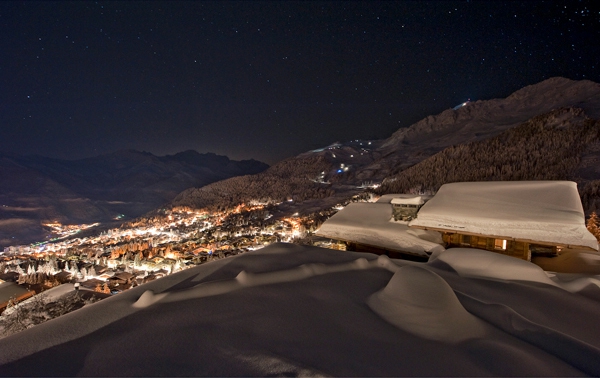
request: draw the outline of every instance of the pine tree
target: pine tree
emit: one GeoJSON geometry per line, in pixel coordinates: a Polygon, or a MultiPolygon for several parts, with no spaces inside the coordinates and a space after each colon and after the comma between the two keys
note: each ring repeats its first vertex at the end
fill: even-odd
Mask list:
{"type": "Polygon", "coordinates": [[[588,220],[587,224],[587,228],[596,238],[600,243],[600,231],[599,220],[597,215],[596,212],[592,212],[589,219],[588,220]]]}

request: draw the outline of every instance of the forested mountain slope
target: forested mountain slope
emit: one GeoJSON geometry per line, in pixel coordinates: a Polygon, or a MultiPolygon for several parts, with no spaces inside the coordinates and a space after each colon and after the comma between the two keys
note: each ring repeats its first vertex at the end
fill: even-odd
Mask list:
{"type": "Polygon", "coordinates": [[[504,99],[478,100],[457,109],[448,109],[437,115],[431,115],[407,128],[401,128],[385,141],[378,151],[381,157],[359,173],[361,179],[381,179],[387,176],[401,171],[450,146],[489,138],[518,125],[538,115],[563,107],[575,107],[583,109],[590,118],[600,119],[600,84],[587,80],[575,81],[560,77],[554,77],[539,83],[522,88],[504,99]]]}
{"type": "Polygon", "coordinates": [[[514,128],[507,130],[492,138],[449,147],[429,158],[397,174],[386,178],[377,192],[381,194],[390,193],[421,192],[435,192],[444,183],[467,181],[555,180],[573,180],[579,182],[582,193],[590,192],[587,196],[583,196],[585,210],[592,210],[594,202],[590,185],[593,181],[582,177],[579,173],[584,155],[589,153],[600,140],[600,121],[588,118],[582,109],[574,108],[560,108],[534,118],[514,128]]]}
{"type": "Polygon", "coordinates": [[[171,203],[175,206],[186,206],[196,208],[204,208],[233,207],[240,203],[258,202],[269,203],[275,203],[290,200],[303,201],[309,199],[329,197],[334,194],[331,183],[319,182],[322,172],[329,172],[334,165],[327,158],[319,155],[301,158],[293,158],[285,160],[258,174],[235,177],[198,188],[191,188],[179,194],[171,203]]]}

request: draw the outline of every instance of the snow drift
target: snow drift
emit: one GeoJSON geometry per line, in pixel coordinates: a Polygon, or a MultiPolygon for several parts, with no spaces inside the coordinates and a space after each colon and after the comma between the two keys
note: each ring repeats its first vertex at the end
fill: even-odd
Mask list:
{"type": "MultiPolygon", "coordinates": [[[[528,274],[526,269],[502,280],[487,277],[485,272],[506,269],[507,259],[495,260],[473,278],[458,273],[453,267],[461,269],[450,249],[430,263],[416,263],[363,253],[339,251],[286,244],[274,244],[260,250],[205,264],[138,287],[4,339],[0,340],[0,374],[8,376],[160,376],[236,376],[297,375],[372,376],[464,376],[468,375],[537,376],[600,375],[600,330],[596,325],[600,298],[567,291],[555,285],[524,279],[519,274],[528,274]]],[[[474,257],[482,262],[490,252],[476,251],[474,257]]]]}

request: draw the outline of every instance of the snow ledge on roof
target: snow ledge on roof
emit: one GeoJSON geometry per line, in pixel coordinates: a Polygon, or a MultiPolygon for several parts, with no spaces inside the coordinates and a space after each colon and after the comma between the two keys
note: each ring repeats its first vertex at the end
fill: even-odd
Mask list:
{"type": "Polygon", "coordinates": [[[420,209],[416,219],[410,222],[408,226],[469,233],[563,245],[587,247],[598,250],[598,242],[586,228],[584,214],[577,188],[576,183],[568,181],[519,181],[517,182],[466,182],[446,184],[441,187],[437,194],[420,209]]]}

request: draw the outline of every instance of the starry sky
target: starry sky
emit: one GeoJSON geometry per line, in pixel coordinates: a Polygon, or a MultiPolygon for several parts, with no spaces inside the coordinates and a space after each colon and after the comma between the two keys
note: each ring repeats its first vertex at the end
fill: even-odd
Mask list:
{"type": "Polygon", "coordinates": [[[0,151],[75,160],[130,148],[165,155],[189,149],[226,155],[234,159],[254,158],[272,164],[287,157],[339,141],[386,138],[398,129],[465,101],[503,97],[525,86],[556,76],[600,82],[600,7],[593,1],[568,1],[556,2],[446,1],[420,2],[249,2],[102,2],[33,2],[0,2],[0,151]]]}

